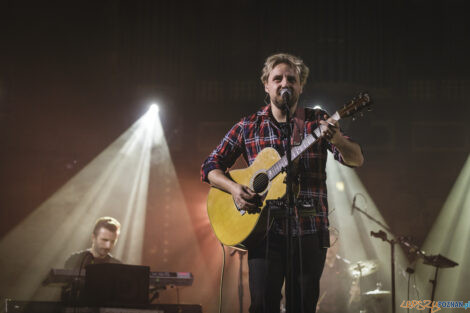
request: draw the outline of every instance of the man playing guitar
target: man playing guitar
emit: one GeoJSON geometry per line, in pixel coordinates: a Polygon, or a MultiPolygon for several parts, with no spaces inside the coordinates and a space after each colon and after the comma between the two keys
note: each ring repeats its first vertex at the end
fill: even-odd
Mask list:
{"type": "MultiPolygon", "coordinates": [[[[351,167],[362,166],[363,156],[360,146],[341,133],[337,121],[327,116],[325,112],[319,109],[298,108],[298,100],[306,83],[309,70],[302,60],[290,54],[276,54],[267,58],[261,76],[269,104],[256,113],[240,120],[226,135],[220,144],[203,163],[201,171],[202,179],[218,189],[230,194],[234,204],[243,216],[258,214],[264,198],[247,184],[241,184],[227,176],[226,172],[241,154],[251,166],[264,148],[273,148],[281,156],[285,154],[287,141],[283,128],[292,127],[294,146],[297,138],[311,134],[321,126],[321,137],[298,157],[297,176],[295,180],[299,182],[298,198],[312,204],[316,211],[312,214],[303,214],[299,211],[293,227],[294,243],[294,256],[292,261],[294,274],[292,308],[294,312],[315,312],[319,291],[319,282],[325,261],[326,249],[329,245],[328,223],[328,210],[325,168],[328,150],[333,153],[334,158],[341,163],[351,167]],[[290,115],[294,117],[291,121],[286,121],[286,113],[283,108],[285,100],[281,92],[289,92],[288,104],[290,115]],[[301,250],[302,261],[299,257],[299,245],[301,250]],[[300,262],[302,262],[302,278],[300,272],[300,262]]],[[[286,259],[285,246],[286,224],[284,218],[275,218],[269,233],[269,239],[248,247],[249,280],[251,299],[250,312],[279,312],[281,291],[286,272],[286,259]]]]}

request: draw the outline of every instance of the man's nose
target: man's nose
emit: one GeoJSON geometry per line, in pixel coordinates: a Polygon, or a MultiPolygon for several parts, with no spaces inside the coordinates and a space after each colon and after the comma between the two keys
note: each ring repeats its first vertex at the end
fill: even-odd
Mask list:
{"type": "Polygon", "coordinates": [[[281,87],[286,87],[290,85],[289,81],[288,81],[287,77],[283,77],[282,81],[281,82],[281,87]]]}

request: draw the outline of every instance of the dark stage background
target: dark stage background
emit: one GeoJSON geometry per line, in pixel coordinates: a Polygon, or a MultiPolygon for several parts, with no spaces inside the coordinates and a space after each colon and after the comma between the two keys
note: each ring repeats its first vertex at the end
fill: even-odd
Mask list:
{"type": "MultiPolygon", "coordinates": [[[[470,150],[469,126],[470,68],[470,25],[463,1],[382,0],[366,1],[220,1],[50,1],[24,2],[3,0],[0,4],[0,235],[4,236],[85,166],[139,118],[153,100],[160,104],[160,116],[191,219],[195,220],[196,205],[204,201],[209,187],[199,182],[199,166],[233,123],[263,105],[263,89],[259,79],[264,58],[275,52],[288,52],[302,57],[312,71],[301,99],[303,105],[321,104],[331,112],[362,90],[368,90],[375,101],[374,111],[353,123],[346,121],[342,124],[347,132],[363,145],[366,164],[356,171],[387,222],[396,234],[411,235],[419,245],[423,242],[462,168],[470,150]]],[[[147,219],[143,260],[148,264],[156,264],[157,255],[147,252],[158,240],[151,226],[158,222],[158,214],[148,214],[153,220],[147,219]]],[[[197,242],[203,241],[207,233],[196,230],[197,242]]],[[[157,210],[163,202],[153,199],[151,210],[157,210]]]]}

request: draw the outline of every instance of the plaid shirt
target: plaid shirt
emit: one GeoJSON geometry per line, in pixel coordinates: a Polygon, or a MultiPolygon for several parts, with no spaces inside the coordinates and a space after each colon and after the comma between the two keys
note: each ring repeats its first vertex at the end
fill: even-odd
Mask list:
{"type": "MultiPolygon", "coordinates": [[[[287,139],[283,136],[279,125],[272,115],[271,108],[269,104],[253,115],[241,119],[225,136],[219,145],[202,164],[201,173],[202,180],[208,182],[208,173],[216,168],[225,172],[232,166],[239,156],[243,155],[246,162],[251,165],[261,150],[267,147],[275,148],[282,157],[287,146],[287,139]]],[[[329,227],[326,176],[327,149],[332,152],[335,159],[344,164],[342,157],[338,149],[326,140],[321,138],[300,155],[298,164],[299,170],[300,193],[298,198],[315,206],[316,215],[302,216],[294,223],[293,234],[298,235],[300,229],[300,235],[320,232],[326,234],[322,240],[325,246],[329,246],[328,225],[329,227]]],[[[319,126],[319,122],[327,112],[320,110],[314,110],[306,108],[305,113],[304,134],[311,134],[319,126]]],[[[281,235],[285,233],[285,220],[281,218],[275,218],[272,231],[281,235]]]]}

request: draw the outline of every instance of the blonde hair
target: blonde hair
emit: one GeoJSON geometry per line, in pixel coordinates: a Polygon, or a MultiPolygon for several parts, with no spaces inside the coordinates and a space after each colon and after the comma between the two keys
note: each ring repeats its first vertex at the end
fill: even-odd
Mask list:
{"type": "Polygon", "coordinates": [[[285,53],[280,53],[269,56],[265,61],[261,76],[260,78],[262,83],[265,84],[268,80],[269,75],[274,68],[276,66],[281,63],[285,63],[295,69],[295,70],[299,76],[301,86],[303,87],[306,83],[309,73],[309,68],[304,64],[303,60],[293,55],[285,53]]]}

